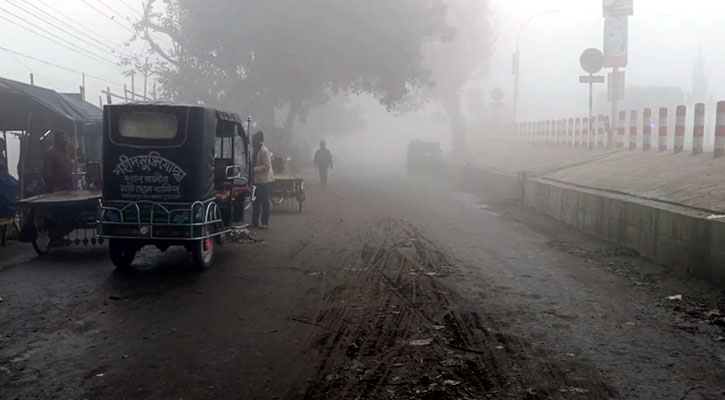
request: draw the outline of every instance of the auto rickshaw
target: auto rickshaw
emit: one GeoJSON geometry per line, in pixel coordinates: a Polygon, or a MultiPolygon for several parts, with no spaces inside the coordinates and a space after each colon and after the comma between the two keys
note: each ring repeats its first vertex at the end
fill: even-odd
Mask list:
{"type": "Polygon", "coordinates": [[[253,199],[248,138],[240,115],[198,106],[189,106],[139,103],[106,106],[104,110],[103,163],[103,187],[98,228],[100,237],[108,240],[111,260],[119,270],[130,269],[138,251],[145,246],[155,246],[163,252],[172,246],[183,246],[192,254],[195,266],[200,269],[207,269],[213,262],[216,245],[235,227],[243,226],[244,212],[253,199]]]}

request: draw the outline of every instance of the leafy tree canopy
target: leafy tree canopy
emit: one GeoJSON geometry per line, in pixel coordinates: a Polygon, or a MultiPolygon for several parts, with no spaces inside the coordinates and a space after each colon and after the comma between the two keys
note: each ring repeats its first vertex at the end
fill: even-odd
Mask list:
{"type": "Polygon", "coordinates": [[[432,86],[431,72],[426,68],[423,45],[434,40],[451,40],[454,32],[446,24],[447,8],[441,0],[149,0],[145,4],[145,16],[137,25],[138,36],[147,42],[159,60],[153,67],[160,79],[164,96],[177,101],[205,103],[250,113],[263,123],[274,124],[274,110],[285,107],[289,110],[286,127],[289,131],[297,116],[305,113],[311,107],[326,103],[330,95],[342,92],[371,94],[389,109],[405,108],[420,88],[432,86]]]}

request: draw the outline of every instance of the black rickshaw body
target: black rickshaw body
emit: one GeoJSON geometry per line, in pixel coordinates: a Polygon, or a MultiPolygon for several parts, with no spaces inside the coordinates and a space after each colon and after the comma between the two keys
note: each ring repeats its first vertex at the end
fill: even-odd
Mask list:
{"type": "Polygon", "coordinates": [[[252,197],[249,143],[241,118],[236,114],[198,106],[138,103],[106,106],[104,110],[103,163],[103,190],[99,218],[99,236],[109,240],[112,258],[117,267],[125,266],[139,248],[153,244],[163,250],[174,245],[183,245],[193,252],[206,249],[243,220],[243,212],[252,197]]]}

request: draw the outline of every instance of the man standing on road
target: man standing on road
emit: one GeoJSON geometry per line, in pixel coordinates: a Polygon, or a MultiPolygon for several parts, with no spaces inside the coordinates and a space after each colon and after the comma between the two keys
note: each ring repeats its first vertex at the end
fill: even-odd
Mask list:
{"type": "Polygon", "coordinates": [[[317,151],[314,157],[314,164],[319,173],[320,179],[321,184],[323,188],[327,188],[328,173],[328,169],[332,170],[333,166],[332,156],[331,152],[327,149],[325,140],[320,142],[320,147],[317,151]]]}
{"type": "Polygon", "coordinates": [[[252,227],[262,229],[268,229],[270,214],[270,201],[268,184],[274,182],[274,173],[272,165],[272,155],[268,148],[264,145],[264,133],[260,131],[255,133],[252,139],[253,149],[253,161],[254,183],[256,187],[256,197],[253,204],[253,210],[252,227]]]}
{"type": "Polygon", "coordinates": [[[73,190],[73,169],[71,160],[67,154],[67,135],[62,131],[58,131],[54,133],[54,145],[45,153],[42,170],[42,175],[44,182],[45,192],[50,193],[73,190]]]}

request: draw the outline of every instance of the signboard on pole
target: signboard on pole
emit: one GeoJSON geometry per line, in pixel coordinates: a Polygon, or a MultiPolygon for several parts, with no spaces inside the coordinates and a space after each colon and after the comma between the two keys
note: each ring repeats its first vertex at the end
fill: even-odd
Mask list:
{"type": "Polygon", "coordinates": [[[579,82],[583,84],[589,84],[604,83],[605,81],[605,76],[589,75],[579,76],[579,82]]]}
{"type": "Polygon", "coordinates": [[[610,17],[605,20],[604,43],[604,66],[608,68],[622,68],[627,66],[628,62],[628,17],[610,17]]]}
{"type": "Polygon", "coordinates": [[[580,58],[580,65],[587,73],[591,74],[595,74],[599,72],[603,67],[603,56],[602,52],[594,48],[590,48],[583,52],[580,58]]]}
{"type": "Polygon", "coordinates": [[[634,13],[633,0],[603,0],[603,10],[605,18],[614,17],[621,17],[632,16],[634,13]]]}
{"type": "Polygon", "coordinates": [[[625,71],[616,71],[608,74],[608,101],[617,101],[624,100],[625,96],[625,71]]]}

